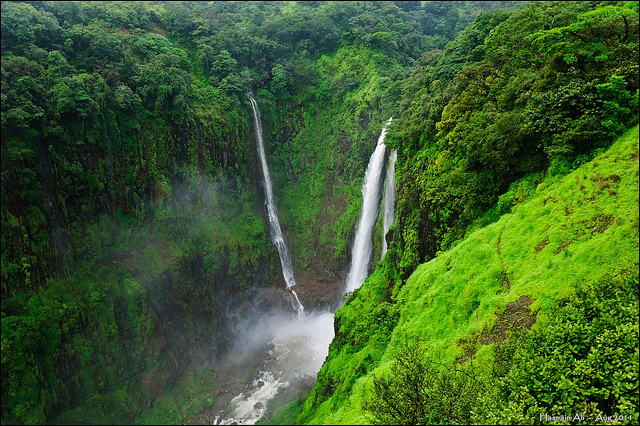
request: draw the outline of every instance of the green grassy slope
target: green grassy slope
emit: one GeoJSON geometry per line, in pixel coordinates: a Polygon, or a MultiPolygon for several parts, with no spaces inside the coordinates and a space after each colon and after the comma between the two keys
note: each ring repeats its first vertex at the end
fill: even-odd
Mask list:
{"type": "MultiPolygon", "coordinates": [[[[638,125],[621,136],[608,151],[567,175],[547,177],[530,198],[514,207],[498,221],[474,232],[450,250],[419,266],[406,283],[390,300],[383,272],[384,262],[355,295],[336,315],[336,336],[316,384],[299,417],[300,422],[316,424],[346,424],[369,423],[362,408],[375,375],[382,376],[388,371],[395,354],[407,337],[420,339],[429,355],[445,364],[473,358],[476,365],[489,364],[493,361],[495,343],[504,340],[506,330],[514,327],[516,320],[540,330],[554,318],[550,315],[563,299],[573,294],[575,290],[626,270],[638,270],[638,125]]],[[[638,329],[637,320],[631,330],[637,337],[638,329]]]]}

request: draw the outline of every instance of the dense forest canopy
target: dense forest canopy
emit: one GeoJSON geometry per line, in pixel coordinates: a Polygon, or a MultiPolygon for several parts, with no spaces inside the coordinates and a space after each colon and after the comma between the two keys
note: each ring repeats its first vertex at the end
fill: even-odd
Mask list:
{"type": "MultiPolygon", "coordinates": [[[[402,225],[404,257],[401,261],[411,272],[417,263],[428,259],[462,235],[466,225],[495,203],[514,181],[528,174],[546,171],[552,174],[565,172],[591,158],[638,118],[638,94],[637,38],[636,3],[604,4],[596,8],[586,1],[566,4],[548,3],[525,6],[517,13],[479,17],[448,45],[440,58],[425,54],[429,62],[417,65],[405,88],[403,120],[399,121],[398,147],[401,151],[399,177],[402,196],[398,203],[401,217],[406,218],[402,225]]],[[[495,212],[508,207],[507,203],[498,203],[495,212]]]]}
{"type": "MultiPolygon", "coordinates": [[[[357,379],[380,359],[400,314],[397,296],[419,266],[460,243],[471,232],[496,221],[530,196],[543,180],[564,176],[605,152],[618,137],[638,122],[638,2],[387,1],[383,2],[109,2],[5,1],[1,2],[2,222],[2,422],[147,423],[188,421],[214,403],[215,375],[195,353],[213,363],[227,352],[234,322],[254,308],[276,303],[270,289],[281,286],[277,253],[269,239],[252,132],[252,116],[247,91],[254,93],[262,113],[269,159],[283,225],[290,241],[295,265],[308,282],[339,282],[344,278],[354,226],[359,215],[362,177],[381,127],[393,115],[386,145],[398,151],[396,221],[386,238],[390,247],[385,259],[375,264],[378,306],[355,321],[345,309],[337,318],[359,330],[368,329],[379,350],[337,378],[326,366],[298,420],[309,421],[324,402],[348,395],[357,379]]],[[[355,353],[370,343],[343,331],[332,345],[330,358],[355,353]]],[[[615,285],[617,298],[632,284],[624,280],[615,285]]],[[[631,396],[625,402],[638,408],[637,380],[631,396]]],[[[382,229],[376,225],[374,249],[379,251],[382,229]]],[[[356,294],[350,294],[347,306],[361,306],[356,294]]],[[[415,356],[410,345],[397,358],[415,356]]],[[[604,291],[600,280],[592,294],[604,291]]]]}
{"type": "MultiPolygon", "coordinates": [[[[473,2],[469,5],[443,2],[419,9],[414,2],[296,3],[272,2],[4,2],[2,12],[3,99],[4,198],[20,193],[24,203],[7,199],[6,224],[15,222],[10,218],[25,215],[25,223],[3,234],[11,240],[3,282],[4,291],[60,274],[66,250],[54,250],[42,225],[53,220],[69,223],[106,213],[146,214],[137,200],[163,194],[173,173],[190,166],[234,176],[252,160],[246,139],[249,117],[241,106],[246,88],[253,88],[272,117],[277,103],[313,102],[320,109],[336,109],[347,92],[376,81],[366,103],[390,113],[398,108],[401,81],[409,66],[425,52],[443,48],[452,35],[469,23],[480,10],[497,6],[495,2],[473,2]],[[364,70],[361,56],[366,52],[375,54],[364,70]],[[343,57],[322,57],[337,50],[343,57]]],[[[346,177],[353,179],[369,154],[362,152],[354,161],[346,159],[346,177]]]]}

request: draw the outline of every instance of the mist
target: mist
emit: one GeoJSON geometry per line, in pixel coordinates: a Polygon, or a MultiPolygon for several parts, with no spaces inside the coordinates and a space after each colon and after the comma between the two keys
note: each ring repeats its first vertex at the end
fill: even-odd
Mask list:
{"type": "Polygon", "coordinates": [[[220,361],[219,367],[226,368],[241,364],[258,366],[251,382],[238,394],[232,399],[227,407],[216,414],[216,424],[253,424],[265,416],[269,409],[285,404],[310,391],[316,380],[316,376],[328,354],[328,347],[334,336],[333,321],[333,313],[328,311],[318,311],[306,312],[300,315],[295,311],[288,312],[276,309],[244,320],[234,326],[233,346],[225,358],[220,361]]]}

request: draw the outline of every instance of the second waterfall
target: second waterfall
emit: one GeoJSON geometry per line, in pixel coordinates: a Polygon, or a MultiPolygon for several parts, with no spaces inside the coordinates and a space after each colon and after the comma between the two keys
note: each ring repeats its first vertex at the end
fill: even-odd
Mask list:
{"type": "Polygon", "coordinates": [[[273,192],[272,185],[264,148],[259,110],[257,103],[251,94],[250,99],[253,110],[255,124],[257,147],[263,172],[269,227],[272,242],[276,245],[282,268],[283,275],[286,285],[287,290],[291,291],[292,299],[292,303],[299,314],[303,312],[304,308],[292,287],[296,284],[293,271],[292,259],[282,233],[273,196],[273,192]]]}
{"type": "Polygon", "coordinates": [[[361,213],[357,227],[352,249],[351,267],[346,282],[346,291],[352,291],[361,286],[367,277],[371,260],[372,244],[372,234],[378,214],[381,195],[380,189],[386,148],[384,140],[388,127],[392,120],[391,117],[383,128],[375,149],[370,159],[366,172],[362,188],[363,202],[361,213]]]}

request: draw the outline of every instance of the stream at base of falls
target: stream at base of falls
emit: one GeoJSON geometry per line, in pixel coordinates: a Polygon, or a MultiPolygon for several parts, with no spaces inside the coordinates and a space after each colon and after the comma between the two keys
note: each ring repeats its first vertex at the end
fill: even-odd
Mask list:
{"type": "Polygon", "coordinates": [[[329,345],[334,336],[333,323],[334,313],[327,311],[298,314],[270,316],[262,318],[259,323],[243,331],[241,337],[247,346],[266,347],[269,355],[246,390],[233,398],[225,411],[216,414],[214,424],[253,424],[264,417],[269,408],[269,403],[284,393],[303,387],[313,386],[316,380],[316,376],[327,356],[329,345]]]}
{"type": "MultiPolygon", "coordinates": [[[[306,312],[294,289],[295,283],[292,260],[279,223],[262,137],[262,130],[257,102],[250,96],[255,121],[257,146],[265,181],[265,193],[271,238],[279,253],[283,274],[295,313],[265,314],[237,333],[235,340],[238,344],[236,349],[241,353],[243,348],[258,354],[260,349],[269,351],[250,384],[245,386],[246,390],[231,399],[226,409],[216,413],[213,423],[226,425],[239,424],[253,424],[269,415],[270,403],[278,401],[272,405],[281,406],[310,391],[327,356],[329,345],[334,336],[333,320],[335,315],[331,311],[306,312]],[[289,392],[288,398],[281,397],[289,392]]],[[[384,141],[387,129],[391,122],[391,117],[383,128],[367,168],[362,187],[363,203],[353,242],[351,267],[345,284],[347,291],[353,291],[361,285],[368,275],[372,249],[372,232],[379,213],[386,147],[384,141]]],[[[393,220],[394,166],[396,155],[395,150],[389,159],[384,225],[386,233],[393,220]]]]}

